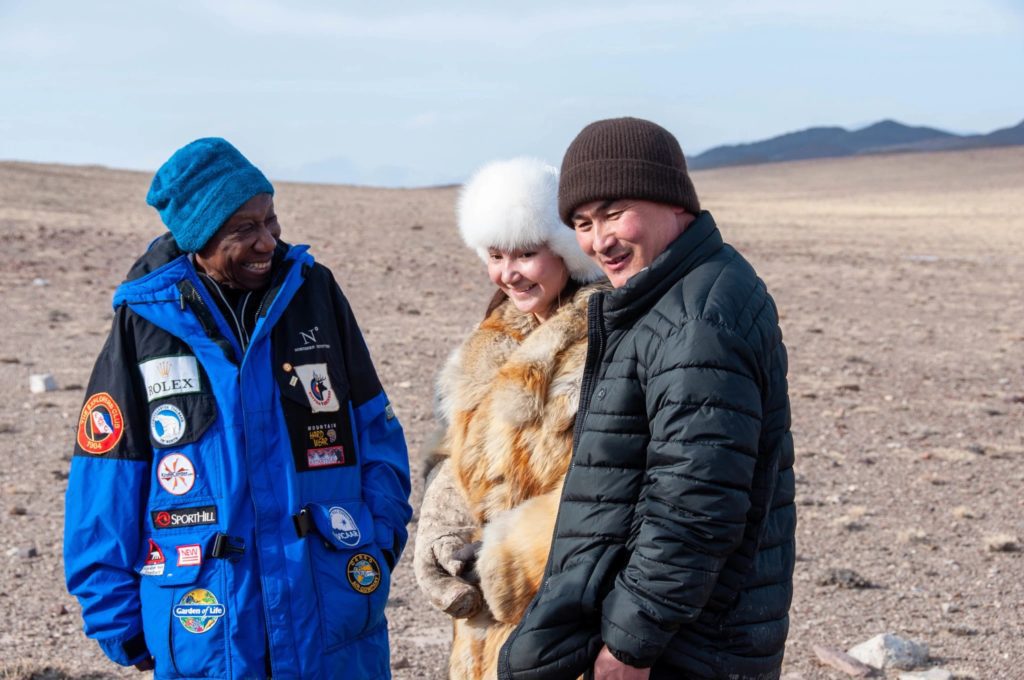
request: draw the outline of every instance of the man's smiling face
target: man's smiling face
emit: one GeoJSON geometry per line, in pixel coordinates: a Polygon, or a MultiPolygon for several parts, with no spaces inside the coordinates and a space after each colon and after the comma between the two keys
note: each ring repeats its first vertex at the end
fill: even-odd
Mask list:
{"type": "Polygon", "coordinates": [[[266,286],[270,279],[273,253],[282,231],[275,213],[272,194],[257,194],[231,215],[211,239],[196,254],[196,262],[202,270],[217,282],[240,290],[257,290],[266,286]]]}
{"type": "Polygon", "coordinates": [[[572,214],[572,222],[578,243],[586,254],[597,262],[615,288],[621,287],[634,275],[650,265],[685,229],[694,218],[682,208],[648,201],[629,199],[594,201],[577,207],[572,214]]]}

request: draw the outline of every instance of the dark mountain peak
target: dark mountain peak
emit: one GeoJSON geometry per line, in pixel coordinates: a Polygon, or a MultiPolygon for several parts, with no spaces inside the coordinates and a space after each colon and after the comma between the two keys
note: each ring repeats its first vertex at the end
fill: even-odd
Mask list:
{"type": "Polygon", "coordinates": [[[885,119],[862,128],[852,131],[839,127],[814,127],[756,142],[715,147],[688,160],[688,166],[693,170],[727,166],[779,162],[817,158],[842,157],[869,153],[934,151],[938,150],[1024,144],[1024,121],[1014,127],[1002,129],[986,135],[959,136],[939,129],[920,126],[910,126],[892,119],[885,119]]]}

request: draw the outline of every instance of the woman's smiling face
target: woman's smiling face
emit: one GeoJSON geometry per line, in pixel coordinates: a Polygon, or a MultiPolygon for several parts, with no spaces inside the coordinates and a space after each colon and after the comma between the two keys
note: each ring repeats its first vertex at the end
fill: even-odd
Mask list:
{"type": "Polygon", "coordinates": [[[556,307],[559,295],[568,281],[569,273],[563,260],[546,245],[540,245],[535,247],[509,251],[492,248],[488,249],[488,273],[491,281],[503,291],[520,311],[533,314],[543,322],[556,307]]]}

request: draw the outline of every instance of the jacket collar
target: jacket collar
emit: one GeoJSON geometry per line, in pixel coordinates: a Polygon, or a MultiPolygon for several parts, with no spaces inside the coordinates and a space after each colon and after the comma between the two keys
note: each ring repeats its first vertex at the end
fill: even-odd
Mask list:
{"type": "Polygon", "coordinates": [[[668,290],[695,267],[719,250],[724,244],[720,233],[711,214],[703,210],[680,236],[676,239],[646,268],[632,277],[625,285],[606,294],[603,301],[603,315],[609,328],[625,327],[656,304],[668,290]]]}

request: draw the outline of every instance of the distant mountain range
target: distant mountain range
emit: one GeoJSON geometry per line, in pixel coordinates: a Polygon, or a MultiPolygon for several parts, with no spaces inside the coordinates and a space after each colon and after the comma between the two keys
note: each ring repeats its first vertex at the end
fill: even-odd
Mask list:
{"type": "Polygon", "coordinates": [[[1000,129],[984,135],[958,135],[933,128],[908,126],[893,120],[885,120],[864,128],[852,131],[839,127],[817,127],[790,133],[753,143],[715,147],[686,160],[688,167],[693,170],[729,166],[770,163],[798,160],[849,156],[882,153],[925,152],[1002,146],[1024,145],[1024,121],[1013,127],[1000,129]]]}

